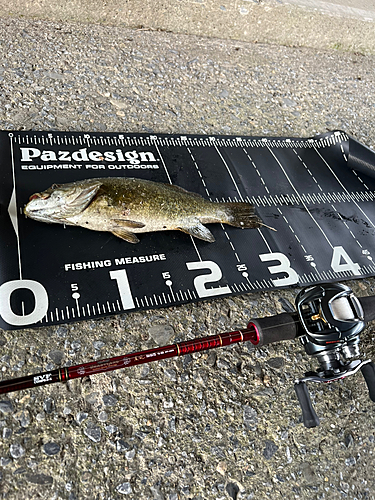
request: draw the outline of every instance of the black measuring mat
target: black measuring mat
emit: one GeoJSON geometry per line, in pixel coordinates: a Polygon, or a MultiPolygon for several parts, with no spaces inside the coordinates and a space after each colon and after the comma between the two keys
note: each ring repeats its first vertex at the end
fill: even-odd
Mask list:
{"type": "Polygon", "coordinates": [[[0,325],[4,330],[74,321],[140,309],[164,307],[211,298],[262,290],[371,276],[375,275],[375,206],[375,153],[338,130],[311,139],[216,136],[192,136],[105,133],[15,132],[2,131],[0,135],[1,159],[0,182],[0,325]],[[76,227],[43,223],[24,217],[23,208],[33,193],[43,191],[52,185],[92,178],[114,176],[133,177],[177,185],[213,201],[251,201],[264,224],[275,228],[241,229],[219,224],[207,225],[217,240],[211,244],[178,231],[168,231],[140,234],[138,244],[130,244],[106,232],[98,232],[76,227]]]}

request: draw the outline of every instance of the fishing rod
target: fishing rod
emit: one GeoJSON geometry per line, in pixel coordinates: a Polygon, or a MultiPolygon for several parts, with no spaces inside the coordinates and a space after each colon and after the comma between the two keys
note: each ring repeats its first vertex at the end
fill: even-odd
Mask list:
{"type": "Polygon", "coordinates": [[[317,371],[306,373],[303,377],[296,380],[294,386],[302,412],[303,422],[306,427],[317,427],[320,421],[312,405],[306,382],[328,383],[342,379],[361,371],[368,387],[370,399],[375,403],[375,364],[370,360],[360,360],[359,336],[368,322],[375,319],[375,296],[357,298],[348,286],[340,284],[323,284],[304,289],[296,296],[296,313],[283,313],[278,315],[250,320],[246,328],[137,352],[40,373],[0,382],[0,394],[7,393],[49,384],[56,383],[133,366],[189,354],[248,341],[258,347],[286,340],[299,338],[307,354],[317,359],[319,366],[317,371]]]}

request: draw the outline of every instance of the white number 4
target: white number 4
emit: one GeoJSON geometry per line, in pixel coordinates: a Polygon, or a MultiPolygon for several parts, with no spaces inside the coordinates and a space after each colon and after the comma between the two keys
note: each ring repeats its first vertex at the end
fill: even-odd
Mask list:
{"type": "Polygon", "coordinates": [[[337,246],[333,248],[332,260],[331,263],[331,268],[336,272],[340,272],[351,271],[355,275],[361,275],[359,264],[353,262],[345,250],[342,246],[337,246]]]}

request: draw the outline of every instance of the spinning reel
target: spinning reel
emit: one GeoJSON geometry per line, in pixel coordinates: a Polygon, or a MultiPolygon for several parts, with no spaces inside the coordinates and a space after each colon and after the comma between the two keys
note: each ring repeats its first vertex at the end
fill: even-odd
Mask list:
{"type": "Polygon", "coordinates": [[[361,371],[366,381],[369,391],[370,399],[375,402],[375,366],[371,360],[361,361],[359,348],[360,334],[366,325],[364,317],[364,313],[361,303],[348,286],[340,284],[324,284],[303,289],[296,298],[296,306],[299,319],[303,329],[302,334],[299,338],[307,354],[316,358],[319,365],[317,371],[306,373],[304,377],[296,380],[295,389],[303,414],[303,420],[306,427],[316,427],[320,422],[312,406],[306,382],[329,383],[349,376],[361,371]]]}

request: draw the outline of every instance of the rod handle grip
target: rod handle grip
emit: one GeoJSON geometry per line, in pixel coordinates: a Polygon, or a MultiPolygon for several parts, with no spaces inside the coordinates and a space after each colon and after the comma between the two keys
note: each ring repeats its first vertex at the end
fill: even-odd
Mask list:
{"type": "Polygon", "coordinates": [[[310,428],[316,427],[320,425],[320,421],[312,405],[309,393],[305,382],[297,382],[294,386],[299,403],[302,410],[303,424],[304,422],[305,427],[310,428]]]}
{"type": "Polygon", "coordinates": [[[261,318],[251,319],[248,328],[250,328],[253,324],[257,330],[259,337],[259,341],[257,345],[259,347],[284,340],[292,340],[296,338],[298,332],[299,322],[297,314],[283,313],[278,315],[261,318]]]}

